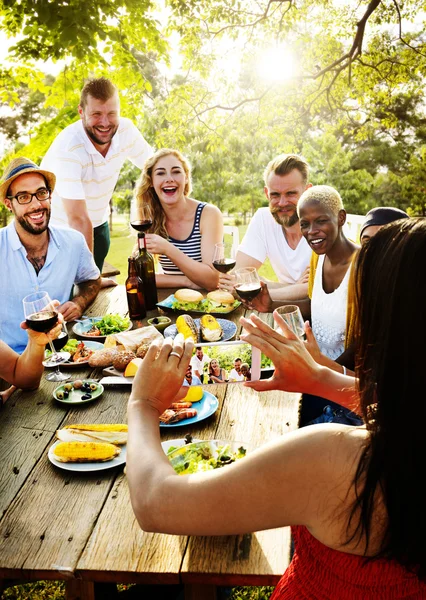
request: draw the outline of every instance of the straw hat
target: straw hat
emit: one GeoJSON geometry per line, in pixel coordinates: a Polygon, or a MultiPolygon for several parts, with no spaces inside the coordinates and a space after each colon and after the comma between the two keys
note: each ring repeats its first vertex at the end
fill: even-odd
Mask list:
{"type": "Polygon", "coordinates": [[[56,178],[53,173],[41,169],[34,163],[30,160],[24,157],[19,157],[12,160],[5,170],[0,181],[0,201],[4,202],[9,187],[16,178],[26,173],[38,173],[45,177],[48,187],[52,192],[55,186],[56,178]]]}

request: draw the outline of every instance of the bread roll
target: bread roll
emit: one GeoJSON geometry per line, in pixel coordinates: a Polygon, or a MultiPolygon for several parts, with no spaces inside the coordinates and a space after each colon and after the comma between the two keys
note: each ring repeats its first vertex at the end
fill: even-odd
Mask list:
{"type": "Polygon", "coordinates": [[[129,351],[122,352],[118,352],[113,361],[113,367],[119,371],[125,371],[127,366],[136,356],[135,352],[129,351]]]}
{"type": "Polygon", "coordinates": [[[89,358],[89,366],[94,367],[100,367],[104,368],[107,367],[112,366],[114,358],[119,352],[114,348],[106,348],[99,350],[95,351],[89,358]]]}
{"type": "Polygon", "coordinates": [[[206,298],[213,302],[224,305],[229,305],[233,304],[235,300],[234,296],[230,293],[224,290],[215,290],[208,293],[206,298]]]}
{"type": "Polygon", "coordinates": [[[196,290],[188,289],[184,288],[178,290],[174,293],[175,299],[179,301],[184,303],[189,302],[193,303],[200,302],[204,298],[202,294],[196,290]]]}

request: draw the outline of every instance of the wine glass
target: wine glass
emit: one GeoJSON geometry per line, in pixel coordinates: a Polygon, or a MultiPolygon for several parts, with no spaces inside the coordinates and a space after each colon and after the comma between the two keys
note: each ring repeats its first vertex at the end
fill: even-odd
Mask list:
{"type": "Polygon", "coordinates": [[[258,273],[255,267],[245,267],[235,271],[236,282],[235,289],[241,299],[250,302],[261,292],[261,285],[258,273]]]}
{"type": "Polygon", "coordinates": [[[133,228],[140,233],[144,233],[148,231],[153,224],[153,213],[152,209],[150,205],[145,203],[138,207],[138,219],[132,220],[130,223],[133,228]]]}
{"type": "MultiPolygon", "coordinates": [[[[277,308],[276,310],[280,315],[286,323],[291,331],[298,337],[303,340],[307,339],[306,338],[304,326],[304,321],[299,307],[295,305],[287,305],[277,308]]],[[[280,327],[274,322],[274,329],[280,333],[283,333],[280,327]]]]}
{"type": "MultiPolygon", "coordinates": [[[[55,326],[58,321],[58,313],[55,309],[48,293],[44,291],[40,291],[26,296],[23,300],[24,313],[27,326],[34,331],[46,333],[55,326]]],[[[49,362],[52,366],[56,366],[56,370],[46,376],[46,380],[59,382],[68,380],[70,376],[60,372],[59,368],[59,364],[65,360],[64,355],[60,356],[55,348],[54,343],[49,338],[49,345],[52,352],[49,362]]],[[[61,333],[58,339],[57,346],[58,350],[65,345],[67,341],[68,333],[65,326],[66,335],[61,335],[64,331],[64,324],[63,324],[61,333]]]]}
{"type": "Polygon", "coordinates": [[[212,264],[215,269],[222,273],[227,273],[231,271],[235,266],[236,260],[233,254],[232,248],[227,249],[224,243],[217,243],[215,245],[212,264]]]}

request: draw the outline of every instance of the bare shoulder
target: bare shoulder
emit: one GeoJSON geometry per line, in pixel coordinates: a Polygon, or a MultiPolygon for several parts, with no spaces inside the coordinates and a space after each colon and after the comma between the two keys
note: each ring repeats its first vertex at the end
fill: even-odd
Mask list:
{"type": "Polygon", "coordinates": [[[208,218],[209,220],[213,215],[217,218],[222,218],[222,214],[220,210],[215,205],[211,204],[206,204],[204,208],[201,216],[201,220],[208,218]]]}

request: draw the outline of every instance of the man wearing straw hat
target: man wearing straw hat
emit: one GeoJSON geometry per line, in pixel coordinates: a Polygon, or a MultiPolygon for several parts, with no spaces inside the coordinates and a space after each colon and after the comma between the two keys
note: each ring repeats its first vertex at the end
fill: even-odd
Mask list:
{"type": "Polygon", "coordinates": [[[2,283],[0,294],[0,324],[1,338],[15,351],[22,352],[27,344],[27,334],[19,327],[23,317],[22,299],[27,295],[37,291],[47,291],[52,299],[57,299],[60,303],[58,310],[63,314],[65,321],[75,320],[81,316],[88,305],[93,302],[100,288],[100,274],[82,234],[74,230],[49,226],[51,194],[55,186],[55,175],[49,171],[43,170],[27,158],[20,157],[13,160],[6,168],[0,181],[0,199],[14,215],[14,220],[7,226],[0,230],[0,254],[2,258],[0,266],[0,279],[2,283]],[[71,287],[77,285],[77,293],[69,300],[71,287]]]}

